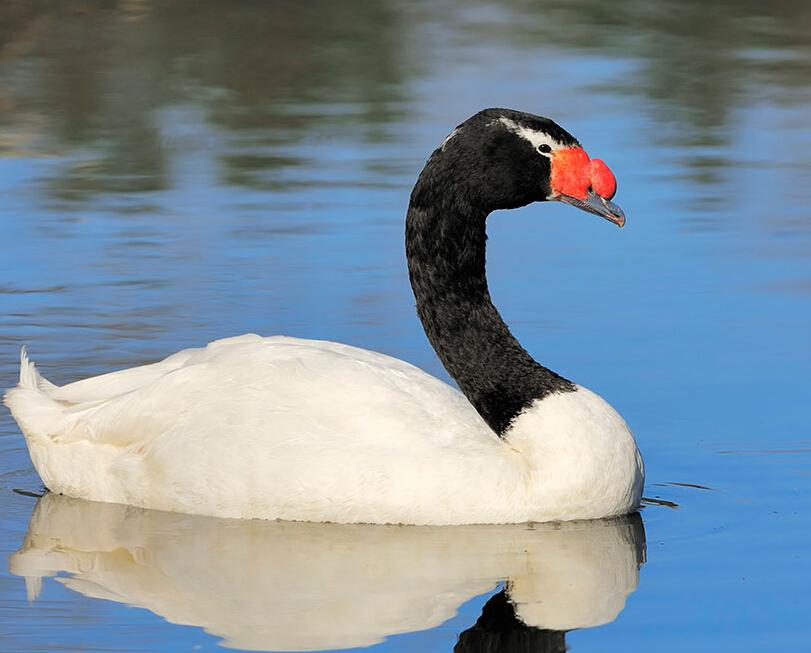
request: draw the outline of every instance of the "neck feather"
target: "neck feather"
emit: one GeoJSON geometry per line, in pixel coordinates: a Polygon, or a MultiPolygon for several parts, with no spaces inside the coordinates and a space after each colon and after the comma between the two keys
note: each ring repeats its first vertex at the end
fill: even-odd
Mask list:
{"type": "Polygon", "coordinates": [[[479,210],[464,200],[462,193],[449,193],[439,197],[424,189],[422,177],[412,195],[406,222],[406,248],[410,278],[419,315],[428,338],[444,366],[488,425],[499,435],[504,434],[514,418],[534,401],[556,392],[575,391],[574,384],[537,363],[521,346],[510,332],[490,298],[485,271],[486,227],[487,211],[479,210]]]}

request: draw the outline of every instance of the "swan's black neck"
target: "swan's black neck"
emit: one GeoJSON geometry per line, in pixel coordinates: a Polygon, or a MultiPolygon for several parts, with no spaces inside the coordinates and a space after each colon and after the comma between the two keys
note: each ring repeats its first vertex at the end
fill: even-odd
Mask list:
{"type": "Polygon", "coordinates": [[[406,224],[406,249],[411,283],[416,298],[417,310],[429,340],[447,370],[488,425],[499,435],[504,434],[515,417],[535,400],[557,392],[575,391],[574,384],[534,361],[513,336],[491,301],[485,271],[486,218],[492,208],[477,198],[471,183],[448,170],[433,169],[429,162],[412,193],[406,224]]]}

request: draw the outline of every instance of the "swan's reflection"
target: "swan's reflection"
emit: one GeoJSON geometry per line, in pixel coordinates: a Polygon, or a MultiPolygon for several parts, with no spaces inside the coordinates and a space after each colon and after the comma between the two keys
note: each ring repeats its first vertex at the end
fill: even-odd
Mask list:
{"type": "Polygon", "coordinates": [[[612,520],[536,526],[474,526],[452,527],[368,526],[228,520],[151,511],[120,505],[95,503],[49,494],[38,501],[22,548],[10,558],[11,572],[25,577],[30,596],[36,597],[42,577],[67,572],[60,582],[81,594],[146,608],[173,623],[197,625],[222,638],[224,646],[260,650],[315,650],[367,646],[389,635],[433,628],[453,616],[462,602],[491,590],[504,579],[506,589],[489,600],[478,623],[460,636],[457,651],[510,650],[544,637],[546,651],[564,648],[563,631],[612,622],[637,584],[645,549],[644,528],[638,515],[612,520]]]}

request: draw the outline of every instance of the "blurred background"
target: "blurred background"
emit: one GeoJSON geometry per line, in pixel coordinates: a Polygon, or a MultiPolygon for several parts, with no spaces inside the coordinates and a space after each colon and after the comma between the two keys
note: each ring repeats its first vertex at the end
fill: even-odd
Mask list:
{"type": "MultiPolygon", "coordinates": [[[[488,262],[492,296],[518,338],[539,361],[607,397],[634,429],[648,468],[647,496],[656,501],[643,510],[649,549],[639,588],[615,623],[567,636],[574,651],[665,650],[799,650],[808,643],[811,423],[811,5],[800,0],[552,2],[171,1],[3,0],[0,17],[0,388],[15,385],[20,347],[26,343],[45,375],[57,384],[162,358],[178,349],[249,331],[343,341],[403,358],[447,380],[416,319],[403,254],[403,219],[411,186],[429,154],[458,123],[485,106],[504,106],[552,117],[610,165],[620,182],[616,199],[629,219],[624,230],[564,206],[538,205],[490,217],[488,262]]],[[[0,649],[9,650],[167,650],[214,649],[217,639],[196,628],[175,626],[148,612],[85,598],[49,581],[30,605],[21,579],[0,572],[0,649]]],[[[20,547],[34,502],[11,489],[41,490],[15,423],[3,408],[0,418],[0,555],[20,547]]],[[[385,641],[380,648],[452,650],[458,632],[475,622],[486,595],[441,629],[385,641]]]]}

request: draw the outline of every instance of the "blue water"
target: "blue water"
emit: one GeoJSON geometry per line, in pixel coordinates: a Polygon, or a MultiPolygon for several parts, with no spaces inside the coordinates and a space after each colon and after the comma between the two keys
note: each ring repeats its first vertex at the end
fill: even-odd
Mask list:
{"type": "MultiPolygon", "coordinates": [[[[45,375],[57,384],[158,359],[178,349],[248,331],[338,340],[392,354],[447,379],[416,320],[403,255],[403,218],[410,188],[426,157],[457,123],[485,106],[506,106],[551,116],[576,135],[591,155],[606,159],[620,181],[616,200],[629,218],[624,230],[562,205],[536,205],[490,217],[488,269],[493,297],[518,338],[540,362],[604,395],[631,424],[646,460],[645,562],[617,618],[599,627],[582,615],[562,630],[572,651],[714,651],[807,650],[809,642],[811,504],[811,113],[811,8],[804,2],[595,2],[550,3],[250,2],[76,2],[62,8],[8,0],[0,12],[0,388],[15,384],[20,346],[26,343],[45,375]]],[[[328,542],[299,568],[269,545],[281,532],[134,512],[111,516],[101,508],[53,501],[34,513],[36,499],[12,491],[42,491],[16,425],[4,409],[0,415],[0,554],[51,552],[35,563],[62,578],[24,581],[14,560],[0,570],[0,651],[214,651],[230,626],[240,632],[273,624],[272,633],[251,640],[253,649],[337,647],[354,639],[336,635],[334,614],[346,632],[374,631],[378,651],[450,651],[497,591],[518,592],[521,577],[543,578],[532,597],[551,610],[561,609],[568,590],[584,613],[604,596],[583,580],[588,569],[631,579],[639,537],[605,560],[589,548],[570,569],[558,564],[550,531],[510,530],[510,542],[529,537],[526,554],[507,553],[486,572],[478,569],[504,538],[437,535],[446,544],[384,549],[374,529],[343,533],[349,550],[371,547],[368,561],[387,560],[367,584],[363,560],[348,562],[328,546],[338,531],[297,534],[303,543],[328,542]],[[457,560],[464,592],[442,575],[443,560],[457,560]],[[96,586],[63,579],[97,571],[96,586]],[[536,571],[557,570],[566,592],[536,571]],[[229,537],[255,542],[244,557],[229,537]],[[153,572],[158,580],[138,595],[134,589],[153,572]]]]}

